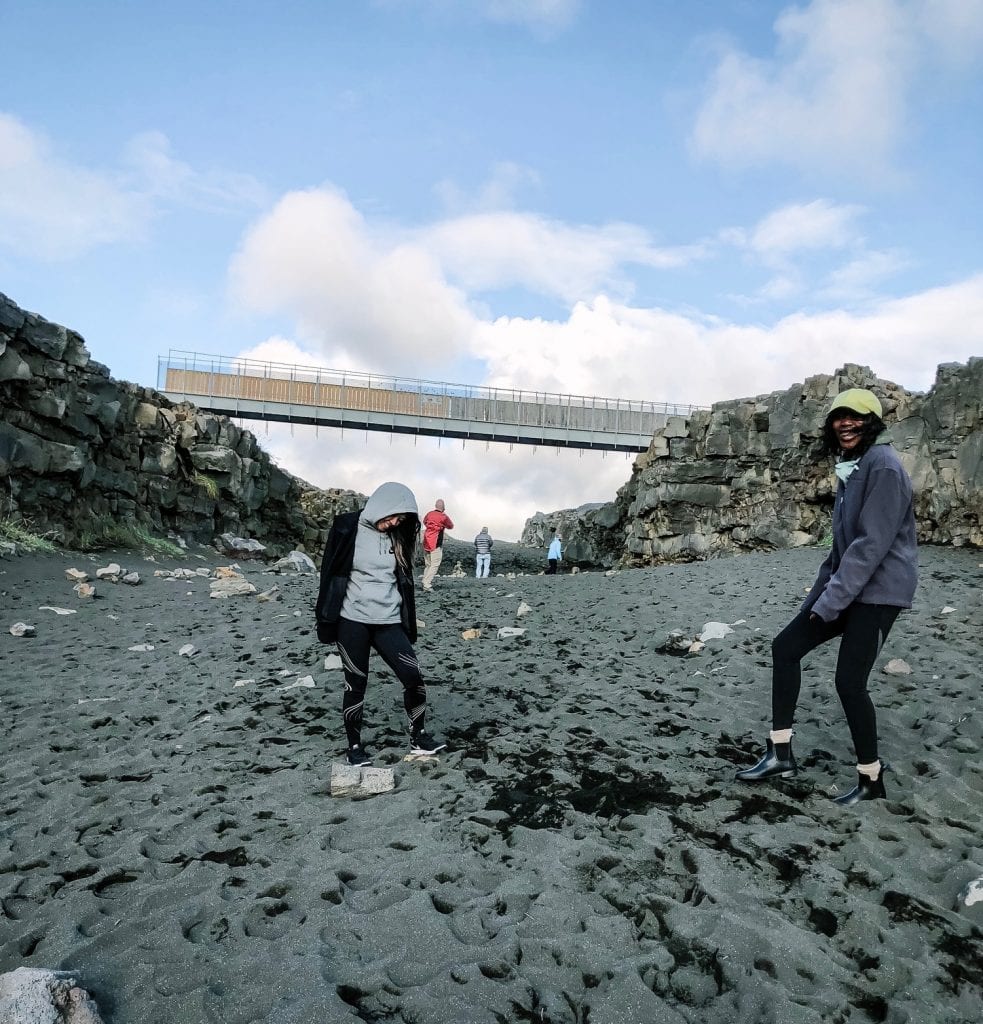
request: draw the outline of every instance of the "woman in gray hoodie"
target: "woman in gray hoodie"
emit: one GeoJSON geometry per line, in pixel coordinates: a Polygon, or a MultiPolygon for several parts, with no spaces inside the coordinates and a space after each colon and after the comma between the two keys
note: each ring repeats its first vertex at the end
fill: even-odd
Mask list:
{"type": "Polygon", "coordinates": [[[318,638],[325,643],[335,643],[343,663],[345,686],[342,708],[350,765],[367,765],[371,760],[361,737],[370,648],[374,648],[403,684],[412,753],[431,754],[445,747],[425,730],[426,690],[413,647],[417,634],[412,566],[420,528],[417,503],[408,486],[389,481],[377,487],[362,511],[338,515],[332,524],[321,563],[319,592],[315,608],[318,638]]]}
{"type": "Polygon", "coordinates": [[[791,748],[793,718],[800,689],[800,662],[808,652],[837,637],[841,638],[834,683],[848,722],[857,757],[858,785],[834,801],[847,807],[864,800],[885,798],[883,773],[889,766],[878,757],[876,713],[866,687],[870,672],[894,622],[902,608],[910,608],[917,583],[917,545],[911,481],[894,449],[881,436],[884,429],[881,402],[867,389],[849,389],[834,399],[824,426],[825,453],[838,456],[835,467],[838,483],[834,502],[832,547],[796,618],[773,640],[772,723],[765,753],[753,767],[737,772],[737,780],[752,782],[796,775],[797,767],[791,748]]]}

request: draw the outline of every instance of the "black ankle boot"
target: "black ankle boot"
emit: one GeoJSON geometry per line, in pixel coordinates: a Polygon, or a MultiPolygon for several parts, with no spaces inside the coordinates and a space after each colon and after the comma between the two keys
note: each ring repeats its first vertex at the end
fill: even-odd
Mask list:
{"type": "Polygon", "coordinates": [[[883,778],[885,773],[890,767],[887,762],[882,762],[880,773],[876,779],[872,779],[866,774],[858,773],[858,782],[854,788],[840,797],[834,798],[833,802],[842,806],[852,806],[863,800],[886,799],[886,793],[883,778]]]}
{"type": "Polygon", "coordinates": [[[753,767],[737,772],[735,778],[740,781],[755,782],[777,777],[788,778],[797,774],[797,766],[791,748],[791,742],[776,745],[769,737],[766,752],[753,767]]]}

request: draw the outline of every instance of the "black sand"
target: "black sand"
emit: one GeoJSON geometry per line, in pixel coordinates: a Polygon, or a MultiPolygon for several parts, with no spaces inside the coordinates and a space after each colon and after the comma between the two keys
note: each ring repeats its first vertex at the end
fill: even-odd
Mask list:
{"type": "Polygon", "coordinates": [[[829,801],[856,779],[846,726],[831,683],[835,646],[816,654],[808,665],[795,741],[802,773],[790,783],[748,787],[732,781],[735,768],[752,763],[767,728],[770,638],[793,613],[823,554],[815,549],[624,573],[439,580],[434,595],[420,595],[421,659],[430,682],[431,729],[450,743],[438,763],[407,764],[399,686],[377,669],[368,688],[366,742],[399,775],[396,792],[357,802],[329,796],[330,765],[343,754],[340,671],[326,671],[311,625],[314,578],[271,576],[245,562],[242,569],[261,591],[278,584],[278,600],[210,600],[208,580],[154,580],[153,568],[203,565],[194,556],[159,566],[133,555],[16,557],[0,560],[0,738],[0,973],[25,965],[77,970],[110,1024],[376,1021],[649,1024],[653,1022],[978,1022],[983,1004],[983,901],[966,907],[957,894],[983,871],[983,717],[980,708],[982,610],[980,552],[924,549],[917,607],[897,624],[872,678],[890,799],[844,812],[829,801]],[[63,572],[71,565],[90,572],[114,559],[145,578],[137,588],[98,582],[95,600],[79,601],[63,572]],[[671,629],[695,636],[706,621],[741,621],[730,635],[685,658],[659,651],[671,629]],[[885,675],[889,658],[908,660],[911,676],[885,675]],[[8,634],[17,620],[38,626],[33,639],[8,634]],[[37,609],[43,604],[78,610],[68,617],[37,609]],[[525,627],[520,637],[496,638],[503,626],[525,627]],[[288,687],[310,673],[316,687],[288,687]],[[533,609],[517,621],[520,600],[533,609]]]}

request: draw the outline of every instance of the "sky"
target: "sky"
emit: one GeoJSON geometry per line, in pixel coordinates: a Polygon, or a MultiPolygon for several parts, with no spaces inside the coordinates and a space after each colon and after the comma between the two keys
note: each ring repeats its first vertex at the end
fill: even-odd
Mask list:
{"type": "MultiPolygon", "coordinates": [[[[687,0],[170,0],[165,5],[121,0],[0,0],[0,290],[24,308],[75,329],[116,378],[156,387],[159,361],[174,349],[490,386],[702,405],[775,391],[854,362],[917,392],[931,388],[937,365],[983,355],[983,0],[687,0]]],[[[502,540],[516,540],[529,515],[611,499],[631,474],[631,456],[246,423],[280,465],[314,484],[369,492],[387,478],[412,486],[423,513],[443,496],[459,537],[468,540],[484,525],[502,540]]]]}

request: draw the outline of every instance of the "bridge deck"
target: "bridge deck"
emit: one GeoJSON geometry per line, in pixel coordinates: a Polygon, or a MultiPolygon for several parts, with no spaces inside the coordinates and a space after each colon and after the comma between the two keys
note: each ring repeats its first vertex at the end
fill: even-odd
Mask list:
{"type": "Polygon", "coordinates": [[[631,452],[646,451],[654,431],[665,423],[669,415],[689,415],[696,407],[466,386],[247,360],[174,352],[159,361],[158,388],[173,401],[190,401],[201,408],[241,418],[512,443],[631,452]]]}

